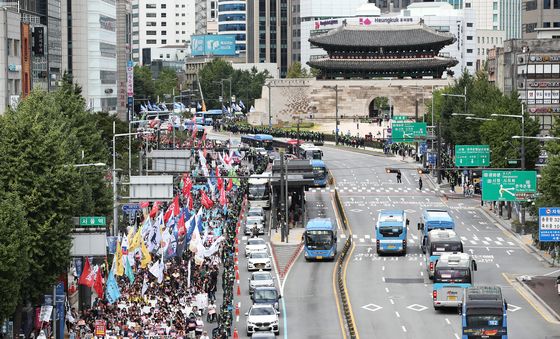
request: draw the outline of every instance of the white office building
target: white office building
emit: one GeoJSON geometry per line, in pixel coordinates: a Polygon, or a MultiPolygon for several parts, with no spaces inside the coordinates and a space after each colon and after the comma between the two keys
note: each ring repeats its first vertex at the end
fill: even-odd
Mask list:
{"type": "Polygon", "coordinates": [[[245,55],[247,40],[247,8],[246,0],[218,0],[218,34],[234,34],[236,38],[236,53],[245,55]]]}
{"type": "Polygon", "coordinates": [[[301,22],[301,61],[304,66],[310,60],[323,57],[327,54],[323,49],[311,45],[308,40],[312,36],[325,33],[332,29],[340,26],[345,22],[349,25],[393,25],[417,23],[423,22],[428,26],[442,32],[450,32],[455,35],[457,39],[454,43],[443,48],[440,53],[445,56],[456,58],[460,62],[452,69],[458,77],[464,69],[471,73],[475,73],[476,61],[476,22],[474,11],[468,8],[460,10],[445,2],[437,2],[435,3],[413,3],[397,15],[387,16],[374,15],[380,11],[372,4],[362,5],[355,9],[352,15],[338,18],[301,22]]]}
{"type": "Polygon", "coordinates": [[[133,60],[141,64],[150,64],[151,60],[155,60],[159,54],[152,52],[152,48],[160,48],[164,46],[176,46],[181,45],[178,50],[185,49],[187,44],[190,43],[190,38],[195,32],[195,0],[133,0],[132,11],[133,20],[132,23],[132,56],[133,60]]]}
{"type": "Polygon", "coordinates": [[[20,15],[16,10],[6,7],[0,14],[0,68],[3,74],[0,78],[0,114],[4,113],[10,104],[15,107],[15,105],[19,100],[22,91],[21,74],[21,46],[20,15]]]}
{"type": "Polygon", "coordinates": [[[68,2],[63,1],[61,10],[70,20],[62,20],[62,41],[72,41],[63,51],[63,60],[68,60],[68,71],[72,75],[74,82],[81,86],[88,107],[94,111],[116,112],[117,106],[117,54],[116,43],[117,39],[116,28],[116,7],[115,2],[100,0],[73,0],[69,8],[68,2]]]}

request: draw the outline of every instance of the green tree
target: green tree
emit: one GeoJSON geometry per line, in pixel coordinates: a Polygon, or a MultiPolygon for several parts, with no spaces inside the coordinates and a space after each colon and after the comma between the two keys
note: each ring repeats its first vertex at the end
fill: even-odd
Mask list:
{"type": "Polygon", "coordinates": [[[7,193],[0,197],[0,223],[3,225],[0,228],[0,256],[2,259],[0,262],[0,301],[0,322],[14,314],[16,307],[20,301],[22,292],[22,288],[24,281],[29,277],[29,247],[30,237],[29,226],[25,218],[24,207],[17,194],[7,193]]]}
{"type": "Polygon", "coordinates": [[[156,98],[156,89],[155,82],[153,78],[151,70],[148,66],[138,66],[138,65],[134,67],[134,94],[135,98],[140,99],[146,99],[150,100],[154,102],[156,98]]]}
{"type": "MultiPolygon", "coordinates": [[[[545,148],[548,157],[546,166],[543,167],[541,174],[541,178],[539,182],[539,190],[541,194],[536,202],[537,207],[543,207],[560,206],[560,142],[557,140],[546,141],[545,148]]],[[[560,137],[560,119],[556,119],[550,134],[556,137],[560,137]]]]}
{"type": "Polygon", "coordinates": [[[289,68],[287,74],[287,78],[306,78],[310,76],[309,73],[306,68],[302,67],[301,63],[295,60],[289,68]]]}
{"type": "Polygon", "coordinates": [[[163,68],[158,77],[155,81],[155,90],[156,100],[158,97],[160,102],[171,102],[174,91],[178,93],[178,80],[176,72],[170,68],[163,68]],[[169,95],[169,99],[165,97],[169,95]]]}

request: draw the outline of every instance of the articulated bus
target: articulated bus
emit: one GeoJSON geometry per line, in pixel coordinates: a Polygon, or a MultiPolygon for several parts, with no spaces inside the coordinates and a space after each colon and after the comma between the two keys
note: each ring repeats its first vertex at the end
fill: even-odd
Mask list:
{"type": "Polygon", "coordinates": [[[410,222],[406,217],[405,211],[401,210],[387,210],[385,211],[380,211],[375,229],[376,239],[376,249],[378,254],[383,253],[397,253],[406,254],[407,240],[407,226],[410,222]]]}
{"type": "Polygon", "coordinates": [[[330,219],[326,218],[315,218],[310,220],[309,220],[305,228],[304,237],[304,255],[306,260],[308,261],[312,259],[319,260],[325,259],[334,260],[337,253],[337,231],[336,224],[332,223],[330,219]]]}
{"type": "MultiPolygon", "coordinates": [[[[297,139],[279,138],[273,138],[272,144],[275,151],[279,151],[282,149],[287,154],[291,154],[296,155],[297,153],[297,149],[298,141],[297,139]]],[[[299,143],[301,143],[301,140],[299,140],[299,143]]]]}
{"type": "Polygon", "coordinates": [[[468,253],[443,253],[437,261],[434,269],[433,284],[433,291],[432,293],[434,309],[437,310],[443,307],[460,307],[463,297],[464,288],[472,287],[474,273],[477,269],[477,265],[473,258],[468,253]]]}
{"type": "Polygon", "coordinates": [[[306,143],[307,144],[302,144],[300,145],[298,150],[299,156],[301,159],[310,159],[321,160],[323,156],[323,154],[322,150],[318,147],[312,144],[306,143]]]}
{"type": "Polygon", "coordinates": [[[420,237],[421,241],[421,248],[423,253],[426,253],[426,246],[428,234],[431,230],[438,229],[447,229],[454,230],[455,226],[455,223],[453,219],[446,210],[434,209],[427,209],[423,211],[420,222],[418,224],[418,229],[421,233],[420,237]]]}
{"type": "Polygon", "coordinates": [[[319,187],[325,187],[327,184],[328,173],[327,168],[323,160],[310,160],[313,168],[313,178],[314,186],[319,187]]]}
{"type": "Polygon", "coordinates": [[[265,134],[249,134],[245,135],[241,135],[241,142],[255,148],[263,148],[268,151],[272,151],[273,149],[273,138],[271,135],[265,134]]]}
{"type": "Polygon", "coordinates": [[[463,245],[461,240],[455,232],[451,230],[444,230],[436,229],[429,231],[427,239],[425,258],[426,269],[428,274],[429,280],[433,278],[435,264],[443,252],[444,253],[452,252],[463,253],[463,245]]]}
{"type": "Polygon", "coordinates": [[[503,297],[500,287],[496,286],[478,286],[466,288],[461,306],[462,330],[462,339],[487,338],[508,339],[507,322],[507,303],[503,297]]]}

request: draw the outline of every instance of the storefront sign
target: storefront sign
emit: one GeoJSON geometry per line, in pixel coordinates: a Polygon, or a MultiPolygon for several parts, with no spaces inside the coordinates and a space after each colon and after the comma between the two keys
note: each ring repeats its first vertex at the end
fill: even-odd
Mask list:
{"type": "Polygon", "coordinates": [[[335,19],[333,19],[329,20],[315,21],[315,29],[319,29],[323,26],[337,25],[339,24],[339,20],[335,19]]]}
{"type": "Polygon", "coordinates": [[[529,82],[529,87],[560,87],[560,81],[542,81],[536,82],[536,81],[534,82],[529,82]]]}
{"type": "Polygon", "coordinates": [[[560,60],[560,55],[531,55],[529,60],[531,61],[529,62],[559,62],[560,60]]]}
{"type": "Polygon", "coordinates": [[[529,112],[533,114],[538,113],[560,113],[560,107],[535,107],[533,108],[529,108],[529,112]]]}
{"type": "Polygon", "coordinates": [[[417,23],[419,22],[419,18],[406,17],[370,17],[372,18],[364,17],[366,18],[360,17],[359,20],[359,25],[363,25],[368,26],[374,24],[404,24],[417,23]]]}

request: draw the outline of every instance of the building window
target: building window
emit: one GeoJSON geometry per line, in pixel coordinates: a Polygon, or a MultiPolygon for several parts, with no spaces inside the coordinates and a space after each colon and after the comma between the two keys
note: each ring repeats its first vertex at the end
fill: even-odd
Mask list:
{"type": "Polygon", "coordinates": [[[138,27],[139,25],[139,23],[137,22],[133,22],[132,26],[134,27],[138,27]]]}
{"type": "Polygon", "coordinates": [[[480,55],[480,48],[477,48],[477,55],[480,55]]]}
{"type": "Polygon", "coordinates": [[[494,11],[498,10],[498,3],[497,2],[493,2],[493,9],[494,11]]]}
{"type": "Polygon", "coordinates": [[[538,9],[537,8],[537,1],[535,0],[531,1],[527,1],[526,4],[526,11],[530,11],[538,9]]]}
{"type": "Polygon", "coordinates": [[[146,21],[146,26],[149,27],[153,27],[157,26],[157,22],[148,21],[147,23],[146,21]]]}
{"type": "Polygon", "coordinates": [[[161,17],[164,18],[166,18],[166,13],[161,13],[161,17]]]}
{"type": "Polygon", "coordinates": [[[185,15],[185,13],[182,13],[181,16],[184,17],[185,15]]]}
{"type": "Polygon", "coordinates": [[[162,39],[161,42],[161,44],[167,44],[167,40],[166,39],[162,39]]]}
{"type": "Polygon", "coordinates": [[[473,53],[473,49],[467,49],[467,53],[473,53]]]}
{"type": "Polygon", "coordinates": [[[471,3],[465,3],[465,8],[471,8],[471,3]]]}
{"type": "Polygon", "coordinates": [[[176,31],[176,34],[179,34],[179,31],[176,31]]]}
{"type": "Polygon", "coordinates": [[[161,4],[161,9],[166,9],[166,4],[161,4]]]}
{"type": "Polygon", "coordinates": [[[543,28],[549,28],[551,27],[551,23],[549,22],[543,22],[543,28]]]}
{"type": "Polygon", "coordinates": [[[161,35],[167,35],[167,31],[161,31],[161,35]]]}
{"type": "Polygon", "coordinates": [[[179,43],[181,41],[178,39],[177,38],[176,43],[179,43]]]}
{"type": "Polygon", "coordinates": [[[156,4],[146,4],[146,9],[155,9],[157,8],[156,4]]]}
{"type": "Polygon", "coordinates": [[[170,54],[166,54],[166,58],[169,59],[170,58],[170,54]]]}
{"type": "Polygon", "coordinates": [[[549,0],[543,0],[543,9],[550,9],[551,3],[551,1],[549,0]]]}
{"type": "Polygon", "coordinates": [[[473,62],[467,62],[467,64],[466,62],[467,66],[473,66],[473,62]]]}
{"type": "Polygon", "coordinates": [[[100,76],[101,84],[116,84],[116,72],[114,71],[109,71],[101,70],[100,72],[100,76]]]}
{"type": "Polygon", "coordinates": [[[154,18],[156,17],[156,13],[146,13],[146,17],[149,18],[154,18]]]}
{"type": "Polygon", "coordinates": [[[163,27],[167,26],[167,22],[163,22],[162,21],[161,26],[165,26],[163,27]]]}
{"type": "Polygon", "coordinates": [[[473,36],[467,36],[467,40],[473,40],[473,36]]]}
{"type": "Polygon", "coordinates": [[[493,22],[497,22],[498,20],[498,14],[493,14],[493,22]]]}
{"type": "Polygon", "coordinates": [[[559,28],[560,26],[560,22],[554,22],[553,25],[554,28],[559,28]]]}
{"type": "Polygon", "coordinates": [[[480,44],[480,37],[481,36],[477,37],[477,43],[480,44]]]}
{"type": "Polygon", "coordinates": [[[560,9],[560,0],[554,0],[553,3],[554,9],[560,9]]]}
{"type": "Polygon", "coordinates": [[[494,37],[491,37],[491,43],[494,44],[494,37]]]}
{"type": "Polygon", "coordinates": [[[473,27],[473,23],[469,22],[467,23],[467,27],[473,27]]]}
{"type": "Polygon", "coordinates": [[[525,31],[526,33],[530,33],[534,32],[537,26],[537,23],[533,23],[529,24],[524,25],[526,26],[525,31]]]}
{"type": "Polygon", "coordinates": [[[155,31],[146,31],[146,35],[152,36],[153,34],[153,36],[157,35],[157,32],[155,31]]]}

